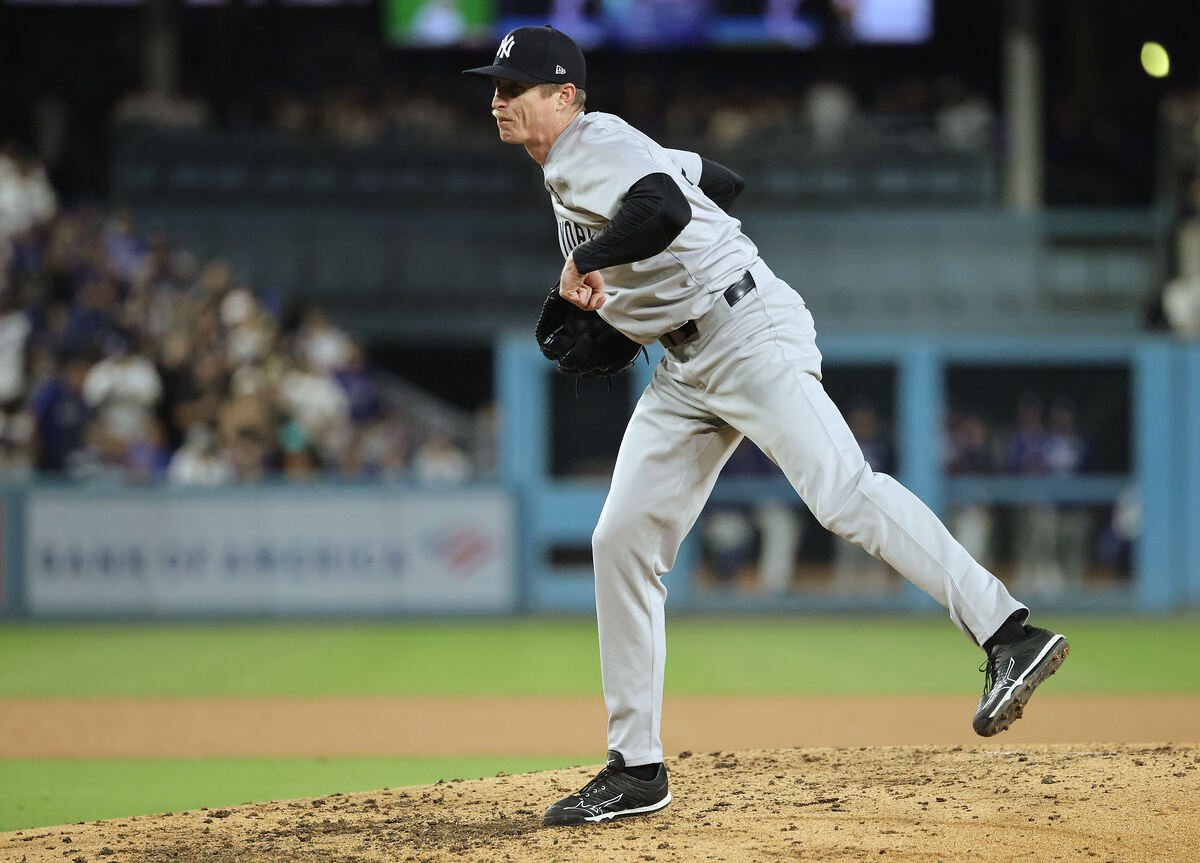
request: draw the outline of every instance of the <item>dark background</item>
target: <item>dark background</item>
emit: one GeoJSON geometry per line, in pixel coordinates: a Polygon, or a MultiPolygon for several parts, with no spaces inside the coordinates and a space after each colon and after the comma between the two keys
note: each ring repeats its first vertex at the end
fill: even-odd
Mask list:
{"type": "MultiPolygon", "coordinates": [[[[1048,0],[1037,4],[1043,47],[1048,205],[1124,205],[1148,203],[1154,195],[1155,117],[1159,97],[1168,90],[1199,85],[1200,4],[1160,0],[1144,3],[1097,4],[1082,0],[1048,0]],[[1147,39],[1160,40],[1171,52],[1172,72],[1166,80],[1151,79],[1138,66],[1139,45],[1147,39]]],[[[369,100],[389,87],[428,93],[487,115],[487,88],[459,78],[460,69],[480,62],[480,51],[402,49],[388,45],[381,34],[381,11],[376,3],[310,8],[232,3],[216,8],[169,6],[179,34],[180,91],[210,102],[219,125],[240,130],[263,125],[271,99],[283,91],[310,95],[336,87],[361,88],[369,100]]],[[[797,93],[812,80],[831,76],[847,82],[868,106],[881,87],[911,77],[953,76],[1000,108],[1003,104],[1003,29],[1009,5],[1001,0],[944,1],[935,3],[933,40],[916,46],[850,46],[831,41],[811,50],[746,49],[631,52],[597,49],[590,52],[589,105],[622,114],[654,135],[662,102],[678,94],[797,93]]],[[[140,86],[146,13],[142,7],[94,8],[0,4],[0,137],[28,141],[38,99],[51,94],[70,104],[70,150],[50,166],[55,184],[68,195],[103,195],[108,187],[108,119],[118,98],[140,86]]]]}

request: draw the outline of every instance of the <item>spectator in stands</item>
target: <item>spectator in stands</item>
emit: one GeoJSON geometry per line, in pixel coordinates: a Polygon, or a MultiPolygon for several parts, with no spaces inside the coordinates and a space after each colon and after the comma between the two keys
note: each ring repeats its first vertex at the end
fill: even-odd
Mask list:
{"type": "MultiPolygon", "coordinates": [[[[759,536],[758,585],[761,592],[768,595],[782,595],[793,587],[798,553],[805,534],[806,521],[800,504],[790,494],[785,497],[766,496],[754,504],[751,513],[752,522],[759,536]]],[[[751,450],[753,470],[761,476],[783,477],[779,470],[755,444],[742,444],[751,450]]]]}
{"type": "MultiPolygon", "coordinates": [[[[714,501],[705,508],[703,519],[703,536],[706,560],[716,587],[729,586],[747,576],[755,563],[756,535],[751,506],[747,503],[714,501]]],[[[741,477],[756,477],[769,475],[775,467],[750,440],[746,439],[734,450],[725,466],[724,475],[730,478],[741,477]]],[[[784,586],[791,583],[790,570],[782,578],[784,586]]],[[[765,576],[768,580],[772,575],[779,577],[777,572],[765,576]]],[[[760,582],[765,575],[760,572],[760,582]]]]}
{"type": "Polygon", "coordinates": [[[413,460],[413,473],[416,480],[423,485],[461,484],[471,479],[471,462],[462,449],[455,444],[446,433],[436,429],[416,451],[413,460]]]}
{"type": "Polygon", "coordinates": [[[950,78],[939,81],[936,87],[940,103],[935,114],[935,126],[938,140],[950,149],[965,151],[987,152],[993,149],[996,123],[995,113],[987,101],[979,94],[969,90],[957,79],[950,78]]]}
{"type": "MultiPolygon", "coordinates": [[[[1016,508],[1013,544],[1016,582],[1026,591],[1040,589],[1041,585],[1051,586],[1058,581],[1055,569],[1055,510],[1051,504],[1028,504],[1016,508]]],[[[1045,461],[1047,434],[1044,422],[1044,407],[1041,397],[1028,391],[1020,397],[1014,429],[1010,434],[1006,449],[1005,466],[1009,473],[1021,475],[1044,475],[1048,472],[1045,461]]]]}
{"type": "Polygon", "coordinates": [[[946,447],[944,459],[947,472],[952,475],[992,473],[996,466],[992,431],[981,415],[974,411],[960,411],[951,409],[946,416],[946,447]]]}
{"type": "Polygon", "coordinates": [[[1187,187],[1174,229],[1173,240],[1174,275],[1164,288],[1161,300],[1161,312],[1170,328],[1181,335],[1192,338],[1200,337],[1200,172],[1187,187]]]}
{"type": "MultiPolygon", "coordinates": [[[[1058,592],[1081,581],[1086,549],[1088,526],[1086,512],[1043,503],[1021,506],[1017,511],[1014,547],[1016,568],[1015,577],[1025,590],[1046,593],[1058,592]]],[[[1051,476],[1073,475],[1082,471],[1088,446],[1076,430],[1075,405],[1066,398],[1057,398],[1052,405],[1050,429],[1045,426],[1043,401],[1036,394],[1026,393],[1020,400],[1016,427],[1009,442],[1007,464],[1010,472],[1022,475],[1051,476]]]]}
{"type": "Polygon", "coordinates": [[[316,306],[310,306],[304,312],[295,337],[297,354],[318,374],[331,374],[337,370],[345,367],[351,362],[354,346],[350,338],[330,321],[324,310],[316,306]]]}
{"type": "Polygon", "coordinates": [[[381,109],[382,119],[384,123],[382,134],[406,142],[421,140],[428,142],[439,142],[460,136],[464,124],[471,121],[445,100],[425,91],[405,92],[393,86],[386,91],[381,109]]]}
{"type": "Polygon", "coordinates": [[[936,101],[933,86],[929,79],[918,75],[907,75],[897,79],[885,81],[875,94],[875,99],[870,111],[874,116],[876,126],[899,133],[908,132],[930,127],[936,101]]]}
{"type": "Polygon", "coordinates": [[[340,454],[336,469],[338,478],[349,481],[365,481],[378,477],[378,466],[369,461],[366,443],[367,439],[366,429],[362,427],[356,427],[351,434],[350,441],[340,454]]]}
{"type": "Polygon", "coordinates": [[[367,365],[363,351],[359,346],[351,343],[342,364],[334,370],[334,379],[343,391],[347,401],[350,423],[356,427],[360,427],[375,420],[380,414],[382,406],[382,390],[377,377],[367,365]]]}
{"type": "Polygon", "coordinates": [[[803,98],[803,121],[817,150],[829,153],[836,152],[848,144],[859,122],[858,108],[854,94],[846,85],[834,80],[822,80],[811,85],[803,98]]]}
{"type": "Polygon", "coordinates": [[[397,406],[385,403],[379,418],[365,427],[362,434],[362,452],[369,471],[384,481],[395,481],[408,479],[412,470],[411,459],[412,440],[410,426],[405,420],[397,406]]]}
{"type": "Polygon", "coordinates": [[[30,411],[23,404],[0,411],[0,482],[23,482],[32,478],[35,470],[35,437],[36,423],[30,411]]]}
{"type": "MultiPolygon", "coordinates": [[[[992,433],[982,416],[974,411],[960,412],[952,409],[947,416],[944,462],[947,473],[952,476],[991,473],[996,465],[993,450],[992,433]]],[[[993,509],[984,502],[963,504],[953,509],[949,517],[952,532],[974,558],[990,568],[995,519],[993,509]]]]}
{"type": "Polygon", "coordinates": [[[218,409],[217,418],[221,444],[230,457],[239,479],[260,479],[260,471],[265,472],[276,460],[279,423],[271,402],[260,397],[255,389],[234,390],[218,409]]]}
{"type": "Polygon", "coordinates": [[[313,106],[297,94],[290,92],[277,92],[272,95],[270,112],[275,130],[293,136],[310,135],[315,134],[316,118],[313,106]]]}
{"type": "Polygon", "coordinates": [[[57,198],[40,163],[24,154],[15,144],[9,142],[0,146],[0,288],[6,287],[3,283],[12,254],[12,242],[19,236],[50,221],[57,211],[57,198]]]}
{"type": "Polygon", "coordinates": [[[132,214],[128,209],[122,208],[113,213],[106,223],[103,240],[105,256],[110,272],[127,284],[132,284],[141,274],[147,255],[147,247],[136,234],[132,214]]]}
{"type": "Polygon", "coordinates": [[[146,420],[143,435],[127,444],[125,455],[125,479],[130,482],[140,484],[149,484],[165,479],[171,458],[171,453],[162,423],[157,416],[151,416],[146,420]]]}
{"type": "Polygon", "coordinates": [[[310,482],[318,478],[323,469],[322,460],[308,436],[307,430],[294,420],[289,420],[280,428],[278,442],[281,458],[281,468],[284,478],[290,482],[310,482]]]}
{"type": "MultiPolygon", "coordinates": [[[[31,351],[31,314],[21,308],[17,287],[13,286],[0,293],[0,481],[9,482],[27,480],[34,471],[34,445],[35,421],[27,405],[27,401],[31,351]]],[[[44,371],[35,367],[33,373],[41,375],[44,371]]]]}
{"type": "Polygon", "coordinates": [[[0,294],[0,408],[6,411],[20,404],[26,394],[27,384],[26,379],[29,337],[32,329],[28,313],[19,306],[15,288],[0,294]]]}
{"type": "Polygon", "coordinates": [[[89,274],[84,276],[73,303],[68,307],[68,319],[65,337],[66,347],[71,350],[92,353],[103,352],[116,341],[127,338],[121,332],[117,322],[120,315],[118,288],[113,280],[98,274],[89,274]]]}
{"type": "Polygon", "coordinates": [[[130,345],[126,337],[114,334],[107,339],[104,346],[106,356],[90,369],[84,383],[84,398],[109,435],[126,444],[143,439],[162,392],[161,381],[153,363],[130,345]]]}
{"type": "Polygon", "coordinates": [[[703,534],[709,563],[716,588],[732,586],[742,578],[753,561],[755,535],[750,521],[741,508],[722,504],[712,509],[705,517],[703,534]]]}
{"type": "Polygon", "coordinates": [[[52,375],[59,363],[59,358],[79,352],[78,348],[69,341],[69,308],[64,304],[44,306],[35,301],[28,306],[31,323],[35,323],[27,342],[29,346],[30,385],[33,386],[52,375]]]}
{"type": "MultiPolygon", "coordinates": [[[[859,546],[834,536],[833,588],[835,592],[871,595],[878,595],[897,585],[899,581],[889,578],[891,571],[889,567],[859,546]]],[[[864,457],[873,470],[884,473],[892,473],[895,461],[892,444],[884,429],[874,405],[864,397],[859,396],[849,401],[845,419],[862,450],[864,457]]]]}
{"type": "Polygon", "coordinates": [[[1077,429],[1077,408],[1073,400],[1065,396],[1058,396],[1052,401],[1049,414],[1049,427],[1045,443],[1045,453],[1044,460],[1048,473],[1059,476],[1074,475],[1082,472],[1090,460],[1090,446],[1077,429]]]}
{"type": "Polygon", "coordinates": [[[320,457],[309,445],[293,449],[285,449],[283,455],[282,474],[287,481],[295,483],[304,483],[314,481],[320,477],[322,471],[320,457]]]}
{"type": "MultiPolygon", "coordinates": [[[[799,506],[790,496],[785,498],[766,495],[754,503],[712,503],[706,509],[703,526],[709,565],[718,584],[731,583],[751,574],[752,567],[757,573],[757,589],[764,594],[779,595],[787,592],[793,585],[798,551],[804,535],[805,525],[799,506]]],[[[730,477],[782,477],[778,469],[752,441],[744,440],[726,463],[723,475],[730,477]]]]}
{"type": "Polygon", "coordinates": [[[1024,475],[1040,475],[1046,473],[1045,455],[1047,434],[1044,421],[1044,405],[1040,396],[1032,391],[1021,394],[1018,402],[1015,426],[1009,438],[1006,450],[1005,467],[1009,473],[1024,475]]]}
{"type": "Polygon", "coordinates": [[[304,430],[306,437],[323,457],[335,458],[337,453],[349,440],[350,407],[348,398],[331,373],[317,366],[309,359],[300,359],[293,369],[284,374],[279,386],[279,407],[304,430]]]}
{"type": "Polygon", "coordinates": [[[498,405],[494,402],[489,402],[476,410],[473,416],[471,449],[475,457],[475,475],[481,479],[490,479],[495,477],[497,469],[497,443],[499,431],[500,413],[498,405]]]}
{"type": "Polygon", "coordinates": [[[109,432],[104,422],[88,422],[84,432],[84,445],[70,454],[66,473],[72,480],[95,484],[115,484],[127,479],[127,464],[128,444],[109,432]]]}
{"type": "Polygon", "coordinates": [[[1139,496],[1135,484],[1124,488],[1115,502],[1110,516],[1100,531],[1097,541],[1097,554],[1099,562],[1109,567],[1116,576],[1127,578],[1133,569],[1133,553],[1134,545],[1140,533],[1142,513],[1139,496]]]}
{"type": "Polygon", "coordinates": [[[36,425],[37,470],[47,473],[65,475],[73,454],[83,449],[90,411],[83,395],[83,388],[89,365],[81,356],[69,356],[61,360],[52,377],[34,391],[31,401],[32,410],[36,425]]]}
{"type": "MultiPolygon", "coordinates": [[[[1091,516],[1086,508],[1076,505],[1055,506],[1055,573],[1060,581],[1049,586],[1053,589],[1076,589],[1082,585],[1087,561],[1087,552],[1091,530],[1091,516]]],[[[1078,429],[1076,404],[1069,398],[1061,396],[1053,400],[1050,407],[1045,460],[1049,474],[1053,476],[1075,476],[1083,472],[1090,461],[1090,446],[1078,429]]]]}
{"type": "Polygon", "coordinates": [[[164,415],[168,424],[168,437],[173,440],[180,440],[198,423],[216,424],[228,381],[228,368],[222,353],[216,348],[196,349],[186,331],[178,330],[170,335],[162,347],[161,356],[164,393],[164,415]]]}
{"type": "Polygon", "coordinates": [[[113,112],[113,120],[116,125],[140,125],[183,130],[203,128],[211,123],[212,115],[210,107],[203,100],[157,91],[145,90],[128,93],[119,100],[113,112]]]}
{"type": "Polygon", "coordinates": [[[244,484],[254,484],[264,481],[273,466],[271,457],[274,452],[271,441],[267,439],[253,426],[244,426],[236,429],[224,450],[224,456],[230,465],[236,482],[244,484]]]}
{"type": "Polygon", "coordinates": [[[234,478],[233,468],[221,455],[213,429],[205,423],[197,422],[189,429],[184,443],[171,458],[167,471],[167,477],[173,483],[184,485],[215,486],[232,482],[234,478]]]}
{"type": "MultiPolygon", "coordinates": [[[[175,321],[189,310],[195,312],[199,303],[198,310],[204,313],[206,325],[214,312],[211,305],[222,296],[228,282],[219,282],[219,276],[228,271],[228,264],[221,259],[216,259],[200,270],[195,257],[185,250],[177,249],[169,237],[161,232],[155,232],[147,240],[148,251],[141,263],[133,284],[137,292],[150,294],[165,307],[159,313],[168,314],[175,321]],[[217,275],[217,285],[212,284],[214,271],[217,275]]],[[[155,337],[161,338],[167,330],[161,328],[153,330],[155,337]]],[[[188,320],[188,325],[195,326],[197,322],[188,320]]]]}
{"type": "Polygon", "coordinates": [[[342,88],[326,93],[321,106],[320,117],[322,132],[336,142],[352,146],[363,146],[375,142],[381,134],[382,128],[381,118],[366,101],[360,88],[342,88]]]}
{"type": "MultiPolygon", "coordinates": [[[[34,462],[41,470],[84,480],[169,481],[196,484],[260,481],[274,471],[304,482],[335,466],[347,477],[408,478],[412,473],[429,482],[460,482],[473,477],[473,460],[444,434],[432,434],[415,460],[410,455],[414,419],[387,402],[408,397],[385,391],[357,344],[319,309],[308,309],[295,332],[283,333],[277,314],[249,285],[239,284],[228,262],[217,258],[201,267],[160,232],[143,241],[128,210],[107,215],[80,207],[56,216],[47,226],[23,233],[13,289],[0,289],[0,475],[14,476],[34,462]]],[[[426,426],[438,409],[430,399],[415,415],[426,426]]]]}
{"type": "Polygon", "coordinates": [[[227,358],[231,367],[236,368],[257,364],[265,360],[274,348],[278,333],[273,318],[262,309],[257,299],[248,287],[240,286],[229,291],[220,302],[219,313],[224,332],[227,358]]]}

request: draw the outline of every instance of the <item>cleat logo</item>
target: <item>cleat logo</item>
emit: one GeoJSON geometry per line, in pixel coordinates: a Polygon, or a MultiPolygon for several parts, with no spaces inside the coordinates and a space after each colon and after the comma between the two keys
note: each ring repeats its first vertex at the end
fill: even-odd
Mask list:
{"type": "Polygon", "coordinates": [[[581,799],[579,805],[568,807],[565,809],[577,809],[586,812],[592,817],[596,817],[602,814],[605,808],[619,802],[623,797],[623,792],[610,799],[592,804],[586,803],[581,799]]]}
{"type": "Polygon", "coordinates": [[[993,687],[992,691],[983,705],[985,707],[991,703],[1009,684],[1016,684],[1018,681],[1010,676],[1015,664],[1015,658],[1010,658],[1009,662],[1002,675],[998,675],[993,687]]]}

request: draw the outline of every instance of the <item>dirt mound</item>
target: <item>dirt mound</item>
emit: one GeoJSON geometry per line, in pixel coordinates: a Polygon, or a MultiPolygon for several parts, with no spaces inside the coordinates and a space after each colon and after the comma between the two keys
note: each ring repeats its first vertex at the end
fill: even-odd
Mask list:
{"type": "Polygon", "coordinates": [[[314,799],[141,817],[0,834],[0,860],[16,863],[208,863],[410,861],[650,861],[680,863],[702,860],[1009,860],[1162,861],[1190,859],[1200,845],[1200,746],[1095,745],[811,749],[682,754],[668,762],[675,800],[667,810],[648,817],[583,828],[541,829],[540,814],[549,802],[578,788],[595,770],[591,767],[314,799]]]}

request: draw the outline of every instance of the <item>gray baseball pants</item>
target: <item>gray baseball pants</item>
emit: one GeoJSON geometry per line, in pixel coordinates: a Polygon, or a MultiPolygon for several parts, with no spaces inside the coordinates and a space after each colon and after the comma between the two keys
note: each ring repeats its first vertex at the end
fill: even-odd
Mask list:
{"type": "Polygon", "coordinates": [[[844,419],[823,388],[812,317],[799,296],[760,261],[750,270],[758,286],[731,309],[722,297],[697,323],[699,335],[688,343],[669,349],[640,399],[625,431],[605,505],[592,539],[603,686],[608,715],[608,748],[621,752],[630,767],[663,760],[660,730],[666,649],[663,575],[673,567],[678,549],[709,497],[719,472],[744,435],[775,461],[822,526],[880,558],[948,609],[952,621],[977,645],[989,638],[1012,613],[1025,608],[953,538],[934,513],[894,478],[871,470],[844,419]]]}

